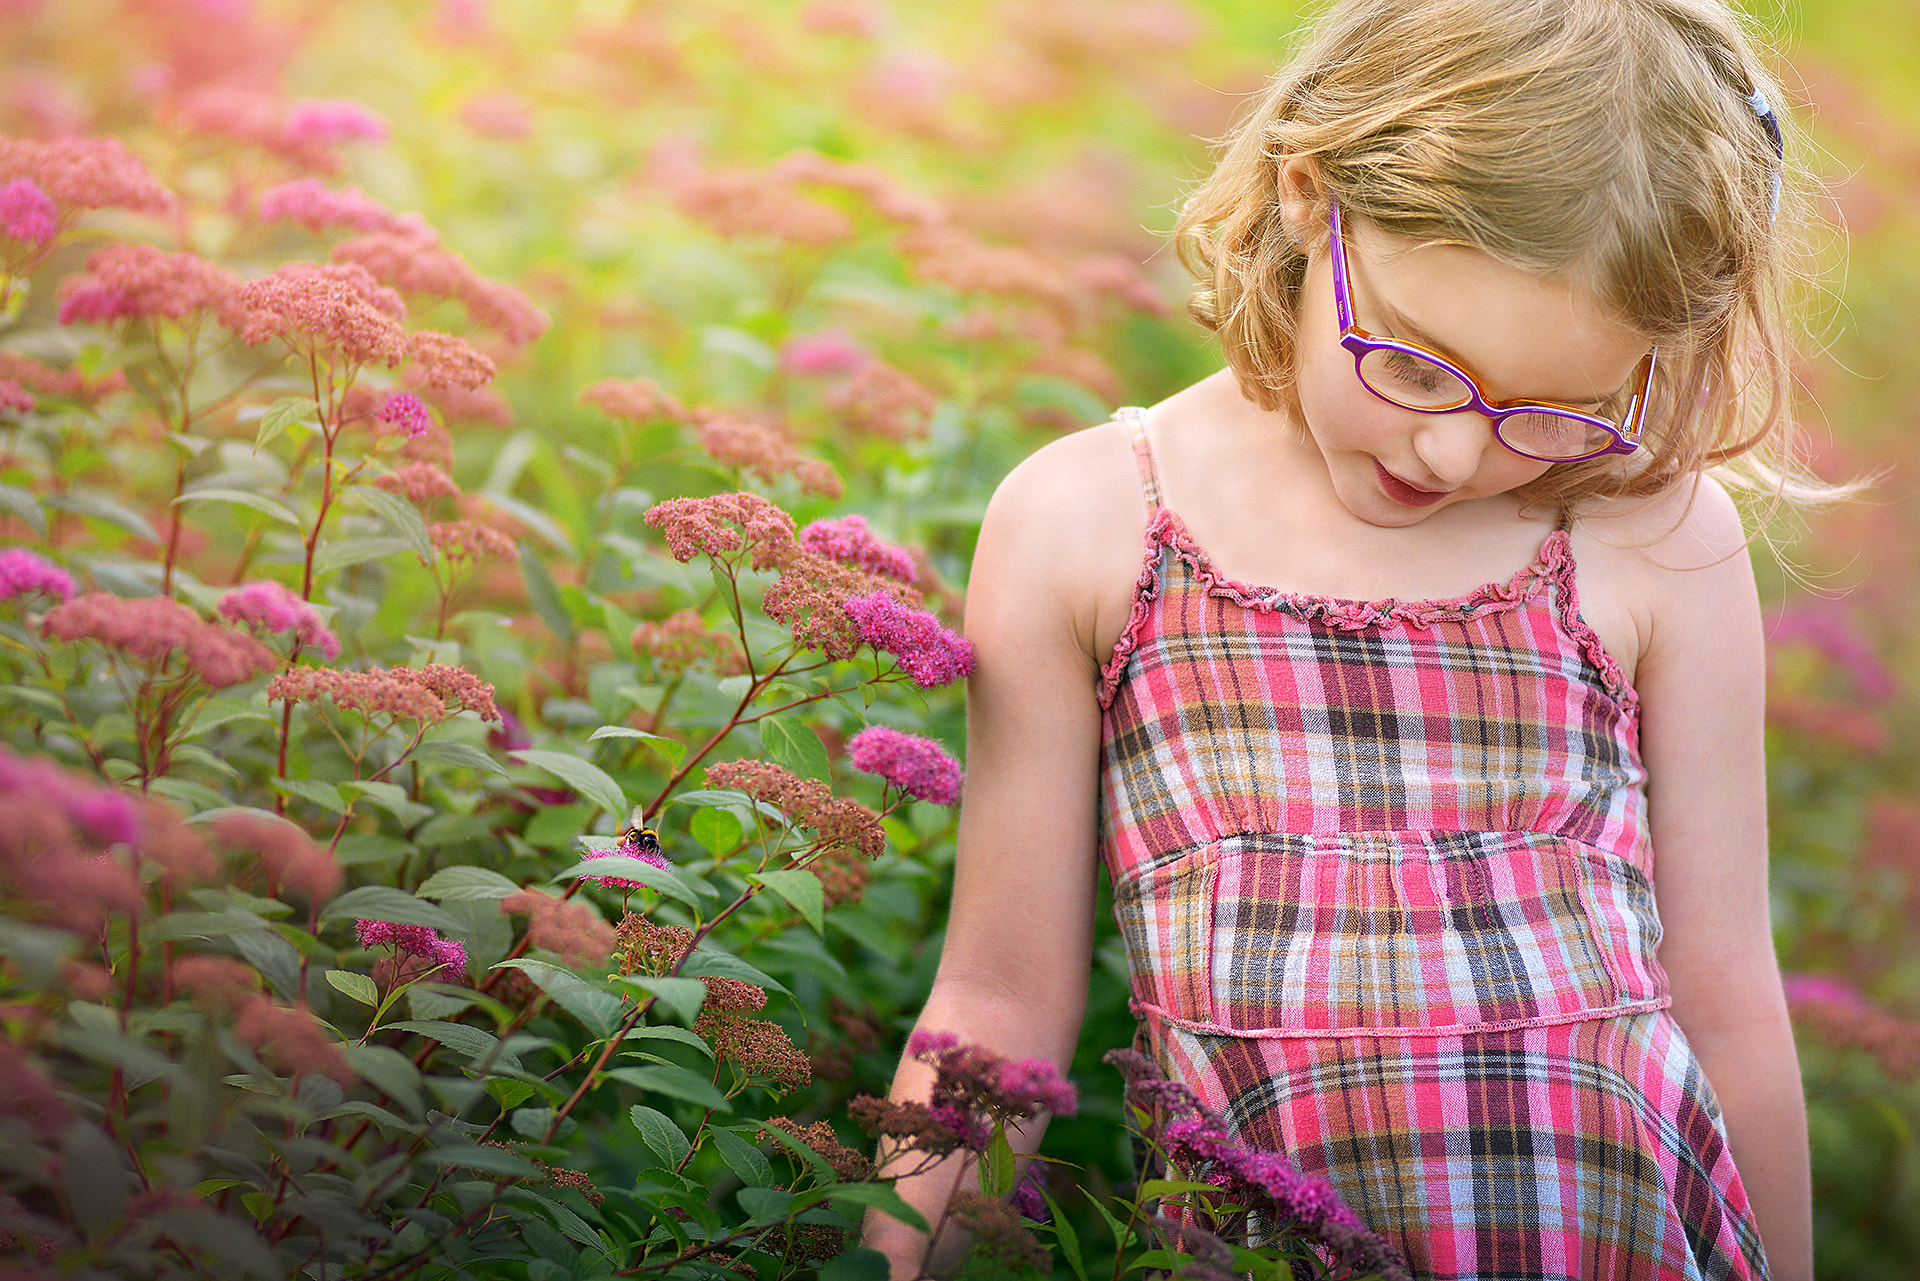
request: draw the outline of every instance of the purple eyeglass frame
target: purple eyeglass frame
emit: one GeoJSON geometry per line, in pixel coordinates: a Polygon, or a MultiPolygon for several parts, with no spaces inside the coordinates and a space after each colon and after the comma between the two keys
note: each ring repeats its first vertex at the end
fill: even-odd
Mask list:
{"type": "Polygon", "coordinates": [[[1455,413],[1468,408],[1490,420],[1496,437],[1505,448],[1522,456],[1546,462],[1572,462],[1613,454],[1628,454],[1640,446],[1657,354],[1657,347],[1643,359],[1639,387],[1617,424],[1554,402],[1518,400],[1497,404],[1486,400],[1475,379],[1457,363],[1419,344],[1372,335],[1355,323],[1346,248],[1337,203],[1329,202],[1336,317],[1341,329],[1340,345],[1353,354],[1356,378],[1377,399],[1414,412],[1429,414],[1455,413]],[[1396,350],[1432,362],[1456,377],[1466,389],[1469,397],[1457,404],[1437,407],[1404,404],[1373,387],[1361,372],[1361,362],[1373,350],[1396,350]],[[1569,458],[1546,458],[1511,444],[1500,431],[1502,421],[1517,414],[1545,410],[1604,430],[1612,440],[1605,447],[1569,458]]]}

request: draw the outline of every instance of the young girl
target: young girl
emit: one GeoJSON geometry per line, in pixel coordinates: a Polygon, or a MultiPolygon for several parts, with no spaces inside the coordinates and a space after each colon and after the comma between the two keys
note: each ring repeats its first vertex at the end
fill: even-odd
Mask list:
{"type": "MultiPolygon", "coordinates": [[[[1201,281],[1192,310],[1219,336],[1228,368],[1158,405],[1048,445],[1005,480],[982,527],[967,624],[976,651],[959,864],[942,966],[920,1024],[1012,1057],[1070,1062],[1086,993],[1097,863],[1111,875],[1145,1053],[1223,1117],[1238,1139],[1321,1175],[1426,1278],[1806,1278],[1811,1270],[1809,1175],[1800,1079],[1769,932],[1762,738],[1763,644],[1743,525],[1717,476],[1737,457],[1778,494],[1791,486],[1760,459],[1781,433],[1788,374],[1780,301],[1789,265],[1778,91],[1721,0],[1339,0],[1263,96],[1183,215],[1179,243],[1201,281]]],[[[914,1276],[924,1243],[893,1220],[876,1219],[869,1238],[914,1276]]],[[[955,1181],[950,1167],[914,1180],[906,1193],[934,1216],[955,1181]]],[[[895,1097],[923,1096],[928,1069],[907,1061],[895,1097]]]]}

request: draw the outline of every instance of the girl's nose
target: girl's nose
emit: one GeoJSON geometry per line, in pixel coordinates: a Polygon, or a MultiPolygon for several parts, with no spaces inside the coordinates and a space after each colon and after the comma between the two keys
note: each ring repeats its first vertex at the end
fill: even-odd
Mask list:
{"type": "Polygon", "coordinates": [[[1469,410],[1455,413],[1423,415],[1414,438],[1415,453],[1434,479],[1449,489],[1462,485],[1478,471],[1488,450],[1500,448],[1489,419],[1469,410]]]}

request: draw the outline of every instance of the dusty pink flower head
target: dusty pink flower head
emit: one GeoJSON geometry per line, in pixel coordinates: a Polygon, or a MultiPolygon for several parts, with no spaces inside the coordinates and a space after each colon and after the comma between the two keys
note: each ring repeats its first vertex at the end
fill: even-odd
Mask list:
{"type": "Polygon", "coordinates": [[[935,688],[970,675],[975,662],[971,642],[942,625],[932,613],[906,605],[890,593],[878,591],[846,601],[845,611],[854,621],[861,640],[879,650],[895,655],[901,668],[922,688],[935,688]]]}
{"type": "Polygon", "coordinates": [[[405,464],[389,474],[377,477],[374,482],[376,487],[401,495],[417,507],[427,509],[439,498],[459,498],[460,490],[456,482],[443,469],[428,462],[416,461],[405,464]]]}
{"type": "Polygon", "coordinates": [[[580,402],[594,406],[610,417],[621,418],[642,424],[662,419],[683,422],[689,419],[688,411],[682,403],[650,380],[603,379],[585,388],[579,396],[580,402]]]}
{"type": "Polygon", "coordinates": [[[313,841],[304,830],[287,820],[261,812],[233,812],[216,817],[210,824],[211,834],[224,845],[257,853],[274,889],[293,888],[318,903],[332,897],[344,880],[344,874],[329,852],[313,841]]]}
{"type": "Polygon", "coordinates": [[[26,390],[18,381],[9,377],[0,376],[0,411],[20,416],[33,411],[37,403],[33,395],[26,390]]]}
{"type": "Polygon", "coordinates": [[[831,329],[791,339],[781,350],[781,360],[784,367],[794,373],[809,376],[852,373],[866,365],[874,357],[866,348],[841,330],[831,329]]]}
{"type": "Polygon", "coordinates": [[[844,483],[829,463],[803,455],[784,432],[731,413],[702,409],[689,415],[705,452],[719,463],[739,469],[770,483],[785,473],[794,476],[804,491],[837,499],[844,490],[844,483]]]}
{"type": "Polygon", "coordinates": [[[353,1085],[357,1078],[341,1047],[305,1007],[280,1006],[263,993],[240,998],[233,1030],[235,1037],[291,1074],[314,1072],[328,1077],[344,1088],[353,1085]]]}
{"type": "Polygon", "coordinates": [[[577,966],[602,966],[612,954],[616,938],[614,929],[591,906],[575,901],[568,901],[528,888],[500,899],[499,911],[508,915],[520,914],[529,916],[528,939],[532,946],[546,948],[557,953],[565,964],[577,966]]]}
{"type": "Polygon", "coordinates": [[[289,142],[330,144],[354,140],[385,141],[390,131],[385,121],[361,103],[346,99],[310,99],[295,101],[288,109],[284,127],[289,142]]]}
{"type": "Polygon", "coordinates": [[[269,633],[291,632],[302,646],[314,650],[329,660],[339,657],[341,644],[313,606],[273,580],[260,580],[228,591],[217,603],[216,611],[231,622],[269,633]]]}
{"type": "Polygon", "coordinates": [[[0,551],[0,600],[38,593],[65,602],[73,596],[73,582],[66,572],[25,548],[11,547],[0,551]]]}
{"type": "Polygon", "coordinates": [[[422,958],[445,969],[447,977],[460,977],[466,975],[467,955],[465,945],[458,940],[444,938],[431,928],[418,925],[367,919],[360,919],[356,925],[356,934],[362,947],[391,946],[399,952],[422,958]]]}
{"type": "Polygon", "coordinates": [[[376,281],[363,269],[352,265],[293,262],[241,287],[240,300],[252,312],[240,336],[249,347],[276,337],[296,347],[309,343],[337,347],[347,358],[358,363],[396,366],[408,355],[409,338],[400,321],[407,314],[399,296],[376,281]]]}
{"type": "Polygon", "coordinates": [[[882,542],[874,536],[865,518],[855,514],[836,519],[815,521],[799,532],[798,542],[803,549],[910,586],[917,584],[918,576],[912,555],[901,548],[882,542]]]}
{"type": "Polygon", "coordinates": [[[146,243],[123,242],[107,246],[88,256],[85,271],[60,282],[58,320],[63,324],[86,322],[106,324],[124,320],[162,317],[178,321],[200,313],[212,314],[229,328],[242,328],[246,316],[240,300],[241,281],[224,267],[187,252],[167,253],[146,243]]]}
{"type": "Polygon", "coordinates": [[[376,420],[405,432],[409,439],[416,439],[429,431],[433,424],[432,413],[419,397],[409,392],[397,392],[388,396],[375,414],[376,420]]]}
{"type": "Polygon", "coordinates": [[[538,338],[550,325],[549,317],[518,289],[483,276],[460,255],[442,244],[438,233],[418,215],[398,215],[388,227],[342,242],[331,252],[334,262],[359,264],[383,283],[406,295],[442,297],[458,300],[474,323],[490,328],[518,347],[538,338]]]}
{"type": "Polygon", "coordinates": [[[154,667],[176,654],[184,656],[188,669],[208,688],[226,688],[279,668],[279,658],[254,638],[201,619],[192,609],[167,596],[123,599],[104,593],[90,593],[54,607],[42,621],[41,632],[48,638],[68,641],[91,640],[142,665],[154,667]]]}
{"type": "Polygon", "coordinates": [[[122,141],[113,137],[66,137],[44,142],[0,136],[0,181],[28,177],[58,205],[89,209],[116,207],[145,212],[165,212],[173,207],[173,198],[122,141]]]}
{"type": "Polygon", "coordinates": [[[269,701],[310,702],[326,699],[343,708],[369,716],[384,715],[396,720],[417,719],[436,724],[453,717],[461,708],[472,711],[483,721],[499,721],[502,716],[494,700],[494,686],[461,667],[430,663],[420,668],[399,667],[353,672],[295,666],[267,683],[266,695],[269,701]]]}
{"type": "Polygon", "coordinates": [[[683,179],[674,195],[680,209],[724,238],[765,238],[795,244],[823,246],[846,239],[854,231],[852,220],[839,210],[799,193],[783,174],[736,171],[710,171],[683,179]]]}
{"type": "Polygon", "coordinates": [[[459,337],[435,331],[423,330],[413,335],[409,355],[420,367],[428,386],[438,389],[457,388],[474,391],[492,380],[496,371],[495,363],[459,337]]]}
{"type": "Polygon", "coordinates": [[[962,774],[959,766],[936,741],[878,725],[864,728],[848,742],[849,758],[856,769],[879,775],[890,785],[922,800],[951,806],[959,799],[962,774]]]}
{"type": "Polygon", "coordinates": [[[395,223],[395,215],[384,205],[353,184],[336,190],[315,179],[306,177],[264,190],[259,197],[259,215],[264,221],[292,220],[315,234],[334,228],[347,228],[362,232],[385,230],[395,223]]]}
{"type": "Polygon", "coordinates": [[[59,209],[52,199],[33,179],[20,177],[0,185],[0,235],[38,247],[53,237],[58,227],[59,209]]]}
{"type": "Polygon", "coordinates": [[[770,501],[745,491],[702,498],[675,498],[656,505],[645,514],[645,522],[663,532],[672,555],[683,563],[697,555],[722,556],[751,547],[751,567],[760,570],[783,565],[797,552],[794,521],[788,513],[770,501]]]}
{"type": "Polygon", "coordinates": [[[519,561],[519,550],[512,537],[500,530],[477,520],[464,519],[429,524],[427,528],[429,540],[438,555],[447,562],[474,563],[487,559],[497,559],[511,564],[519,561]]]}

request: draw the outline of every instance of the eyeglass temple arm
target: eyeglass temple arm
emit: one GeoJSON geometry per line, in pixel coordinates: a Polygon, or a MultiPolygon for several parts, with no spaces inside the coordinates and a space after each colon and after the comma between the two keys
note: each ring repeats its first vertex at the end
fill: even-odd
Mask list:
{"type": "Polygon", "coordinates": [[[1345,249],[1340,216],[1337,204],[1329,199],[1329,216],[1331,252],[1330,256],[1334,275],[1335,289],[1336,318],[1342,334],[1354,326],[1345,249]]]}

